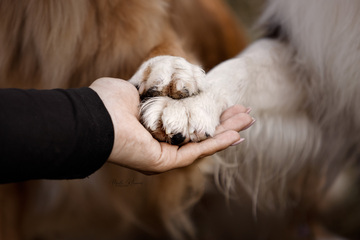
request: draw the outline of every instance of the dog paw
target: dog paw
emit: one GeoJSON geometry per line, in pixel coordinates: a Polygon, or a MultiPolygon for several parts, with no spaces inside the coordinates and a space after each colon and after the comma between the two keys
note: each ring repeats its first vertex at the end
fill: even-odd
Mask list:
{"type": "Polygon", "coordinates": [[[157,97],[151,98],[147,101],[143,102],[141,108],[141,122],[157,140],[167,142],[173,145],[181,145],[190,141],[197,142],[214,135],[216,126],[219,124],[219,114],[216,110],[216,107],[212,108],[212,104],[211,101],[203,99],[200,94],[195,96],[178,100],[173,99],[169,97],[157,97]]]}
{"type": "Polygon", "coordinates": [[[143,99],[151,97],[163,96],[167,96],[174,99],[180,99],[195,95],[203,90],[205,78],[205,73],[200,67],[187,62],[184,58],[169,56],[159,56],[150,59],[142,64],[139,69],[129,81],[138,88],[141,98],[143,99]]]}
{"type": "Polygon", "coordinates": [[[181,57],[165,56],[157,56],[143,63],[135,74],[129,81],[137,87],[141,98],[140,119],[145,128],[158,140],[170,143],[174,145],[180,145],[190,141],[198,142],[207,138],[213,135],[218,124],[218,118],[214,117],[206,106],[208,102],[202,102],[203,98],[198,96],[207,89],[205,78],[205,72],[198,66],[191,64],[181,57]]]}

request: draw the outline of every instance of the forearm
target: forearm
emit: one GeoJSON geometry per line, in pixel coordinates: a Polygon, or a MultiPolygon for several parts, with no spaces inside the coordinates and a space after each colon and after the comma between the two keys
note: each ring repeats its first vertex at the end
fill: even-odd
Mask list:
{"type": "Polygon", "coordinates": [[[10,182],[34,179],[69,179],[86,177],[102,166],[107,159],[112,149],[114,135],[113,126],[109,115],[101,100],[95,92],[87,87],[82,89],[60,90],[32,90],[4,89],[0,90],[0,167],[0,182],[10,182]]]}

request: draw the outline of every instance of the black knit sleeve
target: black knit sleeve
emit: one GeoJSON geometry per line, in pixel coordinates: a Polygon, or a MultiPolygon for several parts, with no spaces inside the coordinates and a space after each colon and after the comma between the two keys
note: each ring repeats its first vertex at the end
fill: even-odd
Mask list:
{"type": "Polygon", "coordinates": [[[33,179],[68,179],[83,178],[91,174],[104,164],[111,152],[113,146],[114,136],[113,125],[109,114],[96,92],[89,88],[79,88],[81,89],[31,90],[9,89],[0,89],[0,183],[14,182],[33,179]]]}

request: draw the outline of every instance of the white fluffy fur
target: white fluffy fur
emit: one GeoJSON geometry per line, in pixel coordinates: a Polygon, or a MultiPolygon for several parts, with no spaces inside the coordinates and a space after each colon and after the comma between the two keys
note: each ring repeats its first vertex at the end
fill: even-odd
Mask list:
{"type": "Polygon", "coordinates": [[[232,149],[218,155],[224,163],[235,162],[237,167],[229,167],[225,164],[219,164],[220,182],[226,189],[239,187],[234,183],[236,178],[253,197],[254,202],[260,206],[279,209],[303,200],[308,201],[318,201],[320,189],[328,186],[345,165],[359,156],[360,100],[360,71],[357,64],[360,60],[360,50],[359,43],[360,31],[358,27],[360,23],[360,1],[323,0],[319,1],[303,0],[292,1],[282,0],[272,0],[269,4],[261,20],[263,24],[274,21],[280,24],[286,33],[287,40],[282,43],[277,40],[260,40],[238,58],[220,65],[207,78],[219,78],[226,81],[232,75],[231,85],[238,88],[229,95],[236,96],[234,102],[250,105],[254,110],[254,117],[259,121],[243,135],[248,140],[235,150],[232,149]],[[248,73],[244,78],[244,72],[248,73]]]}

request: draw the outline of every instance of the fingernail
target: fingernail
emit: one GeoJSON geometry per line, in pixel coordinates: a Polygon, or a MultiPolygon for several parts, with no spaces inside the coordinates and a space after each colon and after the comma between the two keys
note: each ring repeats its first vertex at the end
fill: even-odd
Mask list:
{"type": "Polygon", "coordinates": [[[246,113],[249,114],[252,110],[251,106],[250,108],[249,106],[246,110],[246,113]]]}
{"type": "Polygon", "coordinates": [[[245,130],[252,126],[256,121],[256,119],[252,118],[252,120],[250,124],[248,125],[243,129],[241,130],[245,130]]]}
{"type": "Polygon", "coordinates": [[[240,139],[232,144],[231,145],[231,146],[235,146],[239,144],[245,140],[245,138],[240,138],[240,139]]]}

